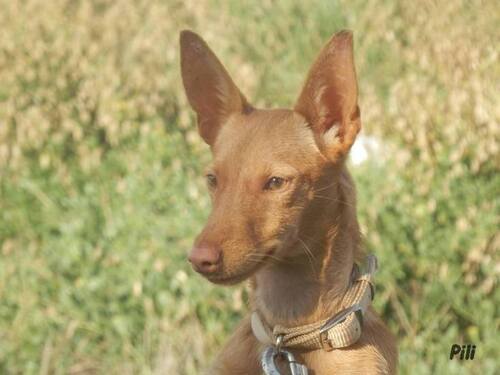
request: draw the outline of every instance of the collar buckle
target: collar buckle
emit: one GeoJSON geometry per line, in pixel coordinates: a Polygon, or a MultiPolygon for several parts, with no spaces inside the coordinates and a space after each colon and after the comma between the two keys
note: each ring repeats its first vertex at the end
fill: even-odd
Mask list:
{"type": "Polygon", "coordinates": [[[321,347],[326,351],[331,351],[335,349],[328,338],[328,333],[330,329],[343,322],[344,322],[351,313],[355,313],[355,315],[361,326],[363,321],[362,307],[358,304],[355,304],[343,310],[342,310],[331,318],[327,320],[319,330],[319,336],[321,347]]]}

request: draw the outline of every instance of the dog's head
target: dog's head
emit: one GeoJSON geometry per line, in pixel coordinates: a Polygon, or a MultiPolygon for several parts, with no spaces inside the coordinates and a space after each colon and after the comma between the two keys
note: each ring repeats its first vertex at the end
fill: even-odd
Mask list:
{"type": "Polygon", "coordinates": [[[326,171],[339,166],[345,158],[360,128],[360,116],[357,101],[357,85],[353,58],[352,35],[347,30],[335,34],[322,50],[310,70],[294,109],[263,110],[254,108],[236,86],[221,63],[203,40],[193,32],[183,31],[180,36],[182,78],[189,102],[197,114],[199,133],[212,150],[213,162],[206,172],[207,183],[213,202],[212,212],[205,227],[197,238],[189,257],[194,269],[215,283],[235,283],[248,277],[269,260],[294,256],[291,244],[298,240],[297,234],[302,224],[303,212],[314,210],[315,192],[333,183],[325,179],[326,171]]]}

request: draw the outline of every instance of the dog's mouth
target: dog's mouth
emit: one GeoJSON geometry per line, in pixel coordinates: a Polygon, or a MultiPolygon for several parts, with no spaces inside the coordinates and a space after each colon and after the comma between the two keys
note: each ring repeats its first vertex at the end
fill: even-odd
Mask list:
{"type": "Polygon", "coordinates": [[[215,284],[222,285],[234,285],[239,283],[245,280],[251,276],[254,272],[252,269],[250,272],[232,275],[206,275],[205,277],[211,282],[215,284]]]}
{"type": "Polygon", "coordinates": [[[209,274],[204,276],[210,281],[215,284],[226,285],[235,285],[247,279],[256,273],[259,269],[268,264],[270,260],[274,259],[274,255],[277,250],[277,246],[276,246],[262,252],[253,252],[248,255],[247,256],[243,266],[237,272],[227,273],[222,272],[220,273],[211,275],[209,274]]]}

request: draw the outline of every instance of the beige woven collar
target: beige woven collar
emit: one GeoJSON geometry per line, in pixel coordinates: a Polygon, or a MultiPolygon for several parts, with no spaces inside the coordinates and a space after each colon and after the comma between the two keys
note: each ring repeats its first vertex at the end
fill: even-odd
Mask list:
{"type": "Polygon", "coordinates": [[[329,351],[334,349],[347,347],[357,342],[361,335],[364,316],[374,296],[373,278],[377,267],[377,258],[373,255],[368,255],[366,259],[366,268],[361,271],[355,265],[351,285],[341,301],[342,310],[332,317],[312,324],[289,328],[278,325],[271,329],[263,320],[257,311],[253,312],[251,318],[252,331],[257,339],[264,344],[276,345],[280,347],[307,350],[323,349],[329,351]]]}

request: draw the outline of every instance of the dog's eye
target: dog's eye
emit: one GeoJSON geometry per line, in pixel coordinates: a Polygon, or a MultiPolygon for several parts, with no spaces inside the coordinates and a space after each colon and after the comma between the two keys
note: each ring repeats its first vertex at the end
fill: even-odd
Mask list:
{"type": "Polygon", "coordinates": [[[216,187],[217,185],[217,179],[215,175],[211,174],[207,174],[206,177],[208,187],[212,189],[216,187]]]}
{"type": "Polygon", "coordinates": [[[265,190],[276,190],[280,188],[284,185],[285,181],[285,179],[280,177],[273,176],[267,181],[264,187],[265,190]]]}

